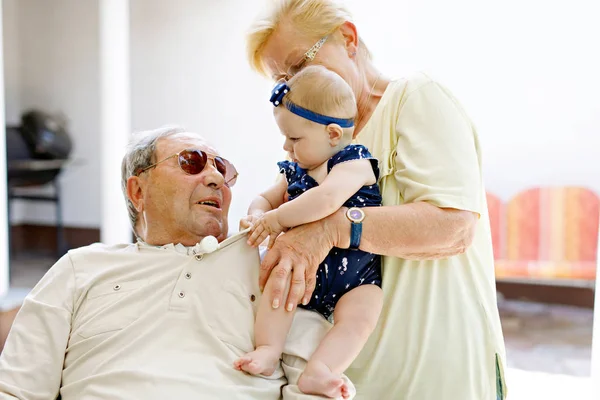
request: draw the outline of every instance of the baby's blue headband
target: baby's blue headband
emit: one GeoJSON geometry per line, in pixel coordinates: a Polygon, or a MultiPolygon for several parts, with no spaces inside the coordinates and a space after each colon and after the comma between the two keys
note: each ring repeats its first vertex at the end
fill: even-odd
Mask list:
{"type": "MultiPolygon", "coordinates": [[[[291,112],[303,118],[323,125],[336,124],[343,128],[349,128],[354,126],[354,119],[344,119],[331,117],[320,114],[314,112],[299,106],[290,101],[285,103],[285,107],[291,112]]],[[[276,85],[271,94],[270,100],[276,108],[282,103],[284,97],[290,90],[289,86],[285,83],[281,83],[276,85]]]]}

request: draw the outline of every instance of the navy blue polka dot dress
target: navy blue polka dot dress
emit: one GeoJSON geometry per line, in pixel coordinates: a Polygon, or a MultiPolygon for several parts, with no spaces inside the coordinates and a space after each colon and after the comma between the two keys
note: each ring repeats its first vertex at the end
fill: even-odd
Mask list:
{"type": "MultiPolygon", "coordinates": [[[[370,284],[381,286],[381,263],[380,256],[360,250],[333,248],[318,268],[315,291],[308,305],[301,307],[319,312],[328,320],[331,315],[337,302],[345,293],[361,285],[370,284]]],[[[293,200],[309,189],[316,187],[318,183],[303,169],[296,163],[288,161],[277,162],[281,173],[285,174],[288,185],[289,200],[293,200]]],[[[328,174],[334,166],[344,162],[361,159],[367,159],[371,160],[373,171],[378,180],[379,172],[377,160],[370,154],[367,148],[361,145],[349,145],[328,160],[327,169],[328,174]]],[[[381,206],[381,197],[377,183],[369,186],[364,186],[344,203],[344,207],[364,207],[381,206]]]]}

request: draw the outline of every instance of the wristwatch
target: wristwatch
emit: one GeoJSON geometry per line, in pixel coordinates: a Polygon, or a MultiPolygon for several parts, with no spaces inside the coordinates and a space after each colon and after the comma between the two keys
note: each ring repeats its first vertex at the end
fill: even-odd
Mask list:
{"type": "Polygon", "coordinates": [[[353,250],[357,250],[360,244],[362,232],[362,222],[365,217],[364,211],[360,208],[355,207],[351,207],[346,211],[346,216],[351,222],[351,227],[350,244],[349,248],[353,250]]]}

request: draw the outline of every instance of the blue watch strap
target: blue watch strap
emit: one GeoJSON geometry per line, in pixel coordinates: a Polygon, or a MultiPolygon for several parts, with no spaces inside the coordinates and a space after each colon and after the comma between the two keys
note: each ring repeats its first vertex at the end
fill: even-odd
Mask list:
{"type": "Polygon", "coordinates": [[[360,249],[359,248],[362,234],[362,222],[357,223],[352,221],[351,225],[351,229],[350,242],[349,249],[356,250],[360,249]]]}

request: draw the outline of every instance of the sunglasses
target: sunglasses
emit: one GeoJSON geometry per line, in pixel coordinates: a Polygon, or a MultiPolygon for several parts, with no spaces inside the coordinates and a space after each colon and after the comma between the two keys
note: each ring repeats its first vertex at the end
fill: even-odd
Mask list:
{"type": "Polygon", "coordinates": [[[223,177],[227,186],[232,187],[235,183],[237,179],[238,173],[236,169],[231,162],[219,156],[213,155],[198,149],[185,149],[147,167],[138,169],[135,175],[138,176],[142,173],[174,157],[178,158],[178,164],[182,171],[189,175],[196,175],[202,172],[210,159],[212,161],[214,166],[223,177]]]}

